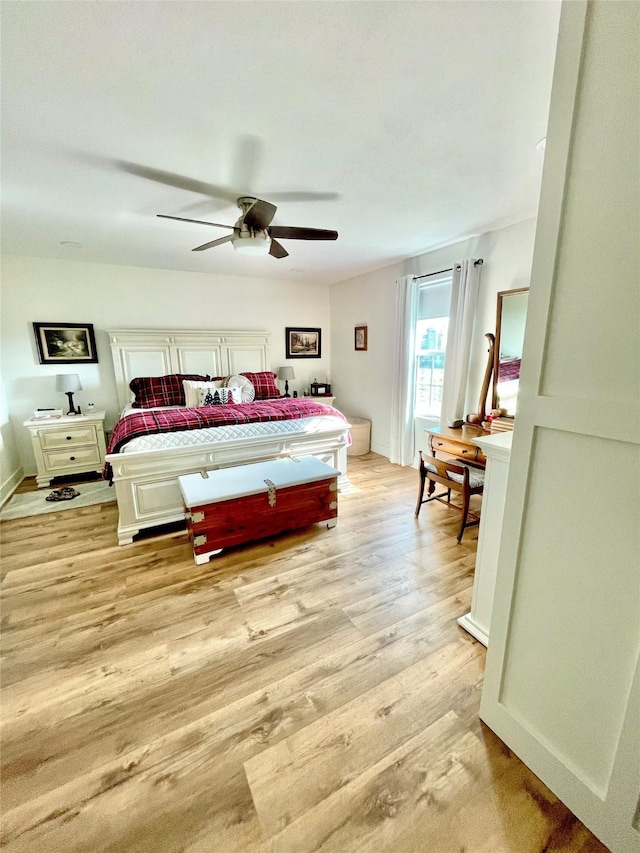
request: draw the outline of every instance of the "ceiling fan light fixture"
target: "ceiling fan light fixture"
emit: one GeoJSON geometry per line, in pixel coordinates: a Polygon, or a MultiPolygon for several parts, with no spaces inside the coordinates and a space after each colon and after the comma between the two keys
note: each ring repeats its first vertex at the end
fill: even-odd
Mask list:
{"type": "Polygon", "coordinates": [[[289,254],[278,239],[311,240],[336,240],[339,232],[331,230],[304,227],[270,226],[277,209],[275,205],[260,199],[242,196],[237,201],[242,213],[233,226],[165,214],[156,214],[162,218],[231,229],[233,234],[207,242],[192,249],[193,252],[201,252],[231,242],[235,251],[241,254],[258,256],[268,254],[276,259],[286,258],[289,254]]]}
{"type": "Polygon", "coordinates": [[[264,232],[262,233],[257,233],[251,236],[243,235],[235,236],[232,241],[233,247],[236,252],[247,255],[265,255],[269,253],[271,242],[269,235],[264,232]]]}

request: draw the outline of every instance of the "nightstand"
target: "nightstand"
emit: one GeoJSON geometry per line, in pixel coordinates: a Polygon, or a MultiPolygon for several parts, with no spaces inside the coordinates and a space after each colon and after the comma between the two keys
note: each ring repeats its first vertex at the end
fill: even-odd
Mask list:
{"type": "Polygon", "coordinates": [[[66,475],[95,471],[101,473],[106,451],[104,432],[105,411],[97,411],[91,414],[45,419],[29,419],[23,423],[31,432],[32,444],[37,466],[37,485],[41,488],[49,487],[52,478],[66,475]]]}
{"type": "Polygon", "coordinates": [[[335,398],[335,396],[323,395],[311,396],[313,395],[307,395],[302,398],[322,403],[333,406],[335,398]]]}

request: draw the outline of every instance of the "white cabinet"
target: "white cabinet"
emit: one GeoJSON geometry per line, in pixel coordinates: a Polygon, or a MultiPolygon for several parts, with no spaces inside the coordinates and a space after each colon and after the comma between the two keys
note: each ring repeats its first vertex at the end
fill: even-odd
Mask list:
{"type": "Polygon", "coordinates": [[[103,465],[106,451],[104,433],[105,411],[100,411],[87,415],[66,416],[53,419],[31,419],[24,422],[31,434],[33,449],[37,466],[37,485],[41,488],[48,487],[53,477],[95,471],[100,473],[103,465]]]}
{"type": "Polygon", "coordinates": [[[517,417],[481,706],[480,717],[587,826],[614,853],[636,853],[640,848],[640,589],[638,525],[640,515],[640,362],[638,358],[640,205],[638,201],[638,90],[636,70],[640,61],[640,3],[576,2],[562,5],[528,307],[517,417]]]}
{"type": "Polygon", "coordinates": [[[471,611],[457,621],[461,626],[485,646],[488,644],[497,568],[505,505],[507,481],[511,450],[512,432],[503,432],[474,439],[474,443],[480,447],[486,458],[485,486],[483,494],[471,611]]]}

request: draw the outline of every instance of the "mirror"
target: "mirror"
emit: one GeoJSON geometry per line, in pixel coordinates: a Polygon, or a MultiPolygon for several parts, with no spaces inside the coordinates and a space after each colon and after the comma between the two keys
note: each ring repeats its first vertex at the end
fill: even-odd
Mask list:
{"type": "Polygon", "coordinates": [[[484,335],[488,342],[488,357],[486,370],[481,388],[478,406],[478,412],[466,415],[466,422],[480,427],[485,420],[486,414],[486,405],[490,381],[494,367],[495,337],[491,332],[484,335]]]}
{"type": "Polygon", "coordinates": [[[498,292],[497,297],[497,313],[494,358],[492,408],[505,410],[504,414],[509,417],[515,417],[526,318],[528,303],[528,287],[514,290],[498,292]]]}

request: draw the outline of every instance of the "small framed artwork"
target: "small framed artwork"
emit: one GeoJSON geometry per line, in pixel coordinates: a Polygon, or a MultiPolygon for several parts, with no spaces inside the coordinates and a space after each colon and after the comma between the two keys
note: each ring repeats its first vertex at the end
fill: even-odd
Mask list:
{"type": "Polygon", "coordinates": [[[286,333],[285,358],[321,358],[321,328],[286,327],[286,333]]]}
{"type": "Polygon", "coordinates": [[[356,326],[355,328],[354,347],[356,351],[366,351],[368,348],[368,328],[365,324],[361,326],[356,326]]]}
{"type": "Polygon", "coordinates": [[[63,364],[94,363],[98,362],[93,324],[57,323],[34,322],[33,327],[40,364],[63,364]]]}

